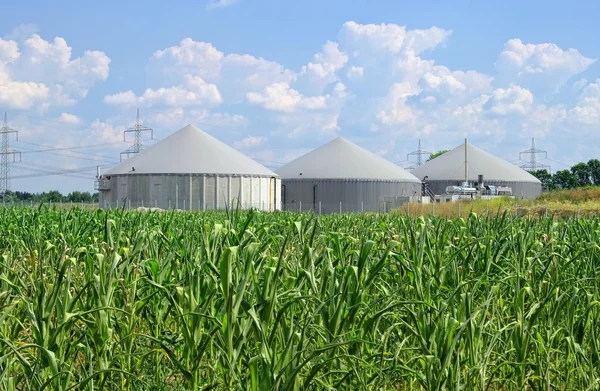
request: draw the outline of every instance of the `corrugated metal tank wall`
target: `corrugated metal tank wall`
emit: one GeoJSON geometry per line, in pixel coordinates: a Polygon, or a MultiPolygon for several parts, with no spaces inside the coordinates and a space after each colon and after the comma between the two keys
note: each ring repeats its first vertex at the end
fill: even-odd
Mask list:
{"type": "MultiPolygon", "coordinates": [[[[541,195],[542,191],[542,185],[537,183],[529,182],[499,181],[485,178],[485,183],[498,186],[508,186],[512,188],[513,196],[517,198],[534,199],[541,195]]],[[[427,183],[434,194],[439,195],[444,194],[446,187],[459,185],[463,182],[459,180],[428,180],[427,183]]]]}
{"type": "Polygon", "coordinates": [[[352,180],[336,180],[282,179],[282,195],[283,209],[293,211],[307,211],[312,210],[319,213],[319,201],[321,213],[335,213],[340,211],[340,201],[342,212],[365,212],[369,211],[380,212],[386,211],[385,200],[392,197],[408,197],[420,195],[421,184],[410,182],[352,180]]]}
{"type": "Polygon", "coordinates": [[[195,174],[166,175],[135,174],[115,175],[110,178],[110,191],[100,191],[100,206],[107,208],[111,208],[124,206],[133,208],[142,207],[154,207],[165,209],[208,210],[231,208],[232,202],[238,202],[242,208],[249,208],[254,207],[265,211],[281,209],[281,182],[280,178],[261,177],[223,176],[195,174]]]}

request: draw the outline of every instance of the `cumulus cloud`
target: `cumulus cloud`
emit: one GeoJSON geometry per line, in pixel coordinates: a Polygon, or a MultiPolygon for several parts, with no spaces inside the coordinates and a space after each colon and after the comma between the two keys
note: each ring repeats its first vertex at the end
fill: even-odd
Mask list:
{"type": "Polygon", "coordinates": [[[576,105],[570,110],[569,109],[568,117],[571,123],[579,125],[588,126],[595,129],[600,126],[600,77],[594,83],[590,83],[582,92],[579,97],[576,105]]]}
{"type": "Polygon", "coordinates": [[[36,106],[43,109],[53,106],[68,105],[73,104],[87,96],[88,91],[99,81],[106,80],[108,76],[110,60],[103,52],[95,51],[85,51],[82,57],[72,58],[72,51],[64,39],[57,37],[51,42],[44,40],[39,34],[34,34],[20,43],[14,40],[0,39],[0,102],[3,106],[15,109],[30,109],[36,106]]]}
{"type": "Polygon", "coordinates": [[[415,121],[418,115],[414,107],[411,107],[407,102],[410,97],[416,95],[419,91],[417,87],[413,86],[408,82],[396,83],[392,88],[388,96],[385,100],[384,107],[377,115],[377,117],[383,124],[388,125],[413,124],[415,121]]]}
{"type": "Polygon", "coordinates": [[[164,83],[181,84],[184,75],[200,76],[209,83],[217,84],[225,101],[242,102],[247,92],[263,90],[266,86],[279,82],[291,82],[295,77],[295,72],[287,69],[279,63],[250,55],[233,53],[225,54],[209,43],[191,40],[191,38],[185,38],[177,45],[161,50],[156,51],[150,60],[149,66],[150,78],[164,83]]]}
{"type": "Polygon", "coordinates": [[[489,106],[489,112],[498,115],[504,116],[513,114],[524,115],[529,111],[534,101],[533,94],[528,90],[519,86],[512,86],[506,89],[502,88],[495,89],[490,100],[487,102],[489,106]]]}
{"type": "Polygon", "coordinates": [[[511,39],[505,43],[504,49],[499,56],[495,67],[506,80],[514,80],[520,83],[527,82],[532,86],[545,90],[555,91],[572,77],[581,73],[588,69],[597,60],[585,56],[575,49],[563,49],[553,43],[544,43],[540,44],[524,43],[519,39],[511,39]]]}
{"type": "MultiPolygon", "coordinates": [[[[303,65],[291,70],[278,62],[245,53],[225,53],[210,43],[186,38],[175,45],[158,50],[152,56],[147,67],[149,86],[142,91],[125,90],[106,97],[105,102],[119,107],[152,106],[153,112],[149,118],[155,125],[177,128],[191,121],[200,126],[230,128],[237,147],[269,150],[272,142],[293,143],[292,139],[330,136],[339,132],[369,132],[369,139],[383,151],[396,139],[426,135],[447,139],[466,136],[491,137],[498,143],[507,135],[544,137],[554,132],[564,132],[567,124],[596,124],[599,120],[600,106],[595,84],[583,79],[573,85],[572,93],[580,94],[574,106],[549,104],[548,96],[559,89],[567,80],[587,70],[594,61],[575,49],[563,49],[554,44],[531,44],[516,40],[507,41],[490,74],[468,69],[452,69],[437,62],[433,51],[446,43],[453,33],[445,28],[411,29],[395,24],[361,24],[351,21],[343,24],[337,36],[323,44],[303,65]],[[243,132],[235,130],[242,126],[250,128],[243,132]],[[234,108],[242,114],[227,113],[234,108]]],[[[5,54],[7,61],[18,55],[8,44],[5,54]]]]}
{"type": "Polygon", "coordinates": [[[348,60],[347,54],[339,50],[339,44],[329,41],[323,47],[322,51],[314,55],[313,61],[302,67],[298,79],[299,83],[306,83],[305,88],[309,88],[316,93],[321,93],[324,87],[338,80],[337,72],[345,66],[348,60]]]}
{"type": "Polygon", "coordinates": [[[211,129],[216,127],[227,128],[230,130],[240,128],[246,126],[248,122],[247,118],[239,114],[233,114],[221,112],[210,112],[208,109],[188,108],[177,107],[179,108],[168,108],[160,110],[155,110],[148,116],[148,123],[153,126],[160,126],[164,128],[175,130],[188,123],[191,123],[201,128],[211,129]]]}
{"type": "Polygon", "coordinates": [[[73,125],[77,125],[81,123],[82,121],[79,117],[73,114],[67,113],[63,113],[58,117],[58,121],[65,124],[73,125]]]}
{"type": "Polygon", "coordinates": [[[347,72],[347,77],[351,80],[356,80],[362,77],[364,73],[364,69],[363,67],[355,66],[351,66],[349,70],[347,72]]]}
{"type": "Polygon", "coordinates": [[[275,83],[265,88],[263,92],[259,93],[253,92],[247,94],[247,98],[250,103],[260,105],[270,110],[285,112],[293,112],[299,109],[307,109],[309,110],[322,109],[326,107],[326,96],[320,96],[308,97],[304,96],[297,91],[291,88],[288,83],[275,83]]]}
{"type": "Polygon", "coordinates": [[[394,24],[359,24],[353,21],[345,22],[340,33],[342,40],[354,47],[360,52],[354,54],[356,55],[363,54],[359,51],[366,51],[370,52],[379,51],[383,51],[396,54],[403,53],[410,53],[417,55],[429,49],[433,49],[444,42],[453,32],[436,27],[424,30],[407,30],[405,26],[401,26],[394,24]]]}
{"type": "Polygon", "coordinates": [[[107,104],[114,105],[131,107],[136,106],[148,107],[157,105],[161,105],[174,107],[212,105],[219,105],[222,101],[222,97],[216,85],[207,83],[199,76],[184,75],[184,84],[172,87],[155,89],[147,88],[141,96],[137,96],[134,92],[130,90],[107,96],[104,99],[107,104]]]}
{"type": "Polygon", "coordinates": [[[115,126],[109,123],[97,119],[92,122],[90,126],[93,136],[97,139],[103,142],[116,143],[123,142],[123,132],[126,128],[123,126],[115,126]]]}
{"type": "Polygon", "coordinates": [[[267,138],[263,136],[248,136],[241,140],[234,143],[234,147],[237,149],[249,149],[257,147],[264,144],[267,140],[267,138]]]}
{"type": "Polygon", "coordinates": [[[579,91],[585,87],[588,83],[588,80],[584,78],[581,78],[573,84],[573,90],[578,91],[579,91]]]}

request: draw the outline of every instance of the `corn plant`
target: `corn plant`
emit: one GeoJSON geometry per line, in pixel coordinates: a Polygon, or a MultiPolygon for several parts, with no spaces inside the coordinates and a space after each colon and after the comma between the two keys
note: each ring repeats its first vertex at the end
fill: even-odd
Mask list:
{"type": "Polygon", "coordinates": [[[232,210],[188,213],[152,211],[58,209],[41,206],[37,208],[0,208],[0,390],[341,390],[528,390],[599,389],[600,381],[600,219],[556,220],[552,218],[526,219],[499,212],[454,218],[348,214],[322,216],[303,214],[232,210]]]}

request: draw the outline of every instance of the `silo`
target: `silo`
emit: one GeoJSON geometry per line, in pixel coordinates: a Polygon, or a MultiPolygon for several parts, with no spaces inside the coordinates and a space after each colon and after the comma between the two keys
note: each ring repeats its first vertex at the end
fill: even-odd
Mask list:
{"type": "Polygon", "coordinates": [[[542,193],[542,184],[538,179],[523,169],[485,151],[465,141],[466,142],[415,169],[411,173],[421,179],[427,177],[426,182],[434,194],[440,195],[445,193],[446,187],[460,185],[466,180],[472,183],[477,183],[481,180],[486,185],[507,186],[512,188],[512,195],[517,198],[534,199],[542,193]]]}
{"type": "Polygon", "coordinates": [[[276,171],[282,179],[282,200],[284,210],[305,211],[312,210],[318,213],[375,211],[380,212],[388,211],[408,201],[414,196],[420,196],[421,181],[397,165],[348,141],[340,136],[330,142],[290,162],[276,171]]]}
{"type": "Polygon", "coordinates": [[[155,207],[163,209],[205,210],[222,209],[232,206],[232,200],[243,209],[253,207],[268,211],[279,209],[281,184],[279,176],[272,171],[194,126],[188,125],[183,128],[105,172],[98,178],[97,185],[100,195],[100,206],[105,207],[155,207]]]}

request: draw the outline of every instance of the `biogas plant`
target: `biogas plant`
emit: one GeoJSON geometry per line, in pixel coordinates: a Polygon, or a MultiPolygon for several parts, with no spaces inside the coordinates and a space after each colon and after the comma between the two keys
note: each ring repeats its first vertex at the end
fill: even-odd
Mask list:
{"type": "MultiPolygon", "coordinates": [[[[542,183],[524,169],[491,154],[465,141],[455,148],[409,171],[341,137],[337,138],[273,171],[198,128],[190,124],[144,150],[138,146],[125,152],[129,157],[111,169],[98,174],[95,188],[100,192],[100,206],[104,208],[124,207],[128,208],[151,207],[162,209],[201,210],[226,209],[234,206],[245,209],[254,208],[264,211],[312,211],[316,213],[386,212],[411,202],[430,203],[454,202],[463,199],[489,199],[499,197],[534,199],[542,193],[542,183]]],[[[133,131],[140,132],[146,129],[138,125],[133,131]]],[[[136,140],[141,140],[140,135],[136,133],[136,140]]]]}

